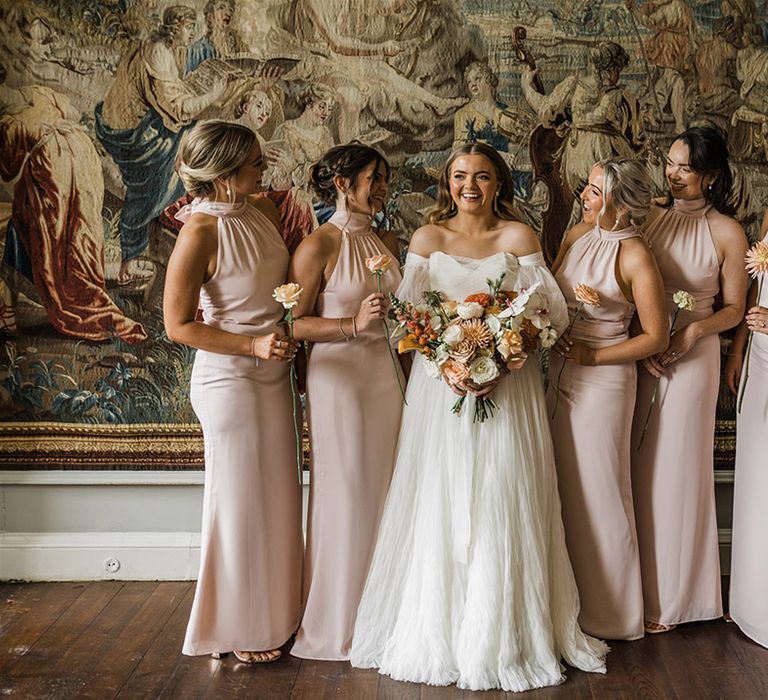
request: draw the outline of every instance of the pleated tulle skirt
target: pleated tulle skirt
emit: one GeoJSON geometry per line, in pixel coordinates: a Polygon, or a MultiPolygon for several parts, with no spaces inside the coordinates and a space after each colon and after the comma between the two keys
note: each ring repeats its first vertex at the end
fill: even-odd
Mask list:
{"type": "Polygon", "coordinates": [[[582,633],[578,625],[579,599],[565,544],[552,447],[539,370],[534,361],[502,380],[491,396],[498,406],[495,416],[482,423],[473,423],[474,398],[468,397],[460,417],[450,414],[456,397],[443,382],[428,377],[421,359],[417,359],[408,387],[396,465],[354,631],[351,660],[356,667],[374,667],[396,679],[477,690],[496,688],[518,691],[561,683],[564,679],[561,660],[586,671],[605,672],[606,644],[582,633]]]}

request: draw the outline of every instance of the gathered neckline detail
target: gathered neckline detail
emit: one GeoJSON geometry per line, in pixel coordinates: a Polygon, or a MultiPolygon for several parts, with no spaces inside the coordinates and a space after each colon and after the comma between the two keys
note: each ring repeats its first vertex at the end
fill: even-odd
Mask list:
{"type": "Polygon", "coordinates": [[[181,221],[186,222],[193,213],[203,213],[222,218],[242,214],[249,205],[248,199],[244,199],[240,202],[232,203],[216,201],[206,200],[199,198],[195,198],[192,202],[180,208],[174,217],[181,221]]]}
{"type": "Polygon", "coordinates": [[[702,197],[691,200],[673,199],[673,203],[672,210],[680,214],[684,215],[697,217],[706,215],[709,210],[713,206],[703,197],[702,197]]]}
{"type": "Polygon", "coordinates": [[[377,235],[373,229],[372,224],[373,220],[367,213],[341,211],[337,210],[328,221],[342,231],[352,235],[377,235]]]}
{"type": "Polygon", "coordinates": [[[596,225],[591,233],[602,240],[621,240],[639,236],[640,234],[634,226],[629,226],[621,229],[615,230],[602,229],[599,225],[596,225]]]}

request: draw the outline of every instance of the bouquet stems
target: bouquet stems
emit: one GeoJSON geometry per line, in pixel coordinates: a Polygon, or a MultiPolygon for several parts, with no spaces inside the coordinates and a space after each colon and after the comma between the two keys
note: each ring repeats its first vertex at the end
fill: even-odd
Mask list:
{"type": "MultiPolygon", "coordinates": [[[[742,406],[747,383],[749,376],[749,365],[754,332],[750,331],[749,333],[747,346],[744,363],[744,375],[742,380],[739,385],[739,393],[737,409],[737,413],[741,413],[742,406]]],[[[758,304],[761,297],[762,287],[764,279],[764,275],[761,275],[758,281],[758,287],[757,296],[758,304]]]]}

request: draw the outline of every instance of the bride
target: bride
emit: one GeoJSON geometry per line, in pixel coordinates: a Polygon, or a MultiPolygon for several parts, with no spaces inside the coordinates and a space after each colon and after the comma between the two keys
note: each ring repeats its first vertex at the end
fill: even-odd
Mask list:
{"type": "MultiPolygon", "coordinates": [[[[535,358],[485,387],[464,383],[451,387],[428,376],[418,354],[408,386],[395,470],[354,631],[350,662],[360,668],[376,667],[394,679],[477,690],[499,688],[514,692],[561,683],[564,679],[562,661],[586,671],[605,673],[606,644],[582,633],[578,625],[579,599],[565,544],[553,456],[540,372],[535,358]],[[473,423],[472,397],[458,417],[450,412],[456,397],[453,393],[490,394],[499,410],[485,422],[473,423]]],[[[537,238],[531,229],[516,220],[512,200],[513,184],[507,166],[497,152],[483,143],[464,145],[451,155],[441,176],[436,207],[428,224],[413,233],[398,298],[419,303],[424,290],[440,290],[449,299],[462,300],[470,294],[487,291],[487,280],[505,275],[502,289],[519,290],[538,282],[548,301],[550,320],[560,333],[569,323],[564,299],[544,263],[537,238]]]]}

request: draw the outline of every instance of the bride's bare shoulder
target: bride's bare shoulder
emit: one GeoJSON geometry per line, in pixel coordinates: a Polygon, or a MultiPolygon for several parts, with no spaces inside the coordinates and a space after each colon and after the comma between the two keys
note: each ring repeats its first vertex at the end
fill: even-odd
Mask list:
{"type": "Polygon", "coordinates": [[[541,245],[538,237],[534,231],[524,223],[516,221],[506,221],[502,227],[503,245],[504,249],[519,257],[536,253],[541,251],[541,245]]]}
{"type": "Polygon", "coordinates": [[[429,257],[430,254],[440,249],[444,240],[445,229],[440,224],[428,224],[419,228],[413,233],[408,247],[408,251],[423,257],[429,257]]]}

